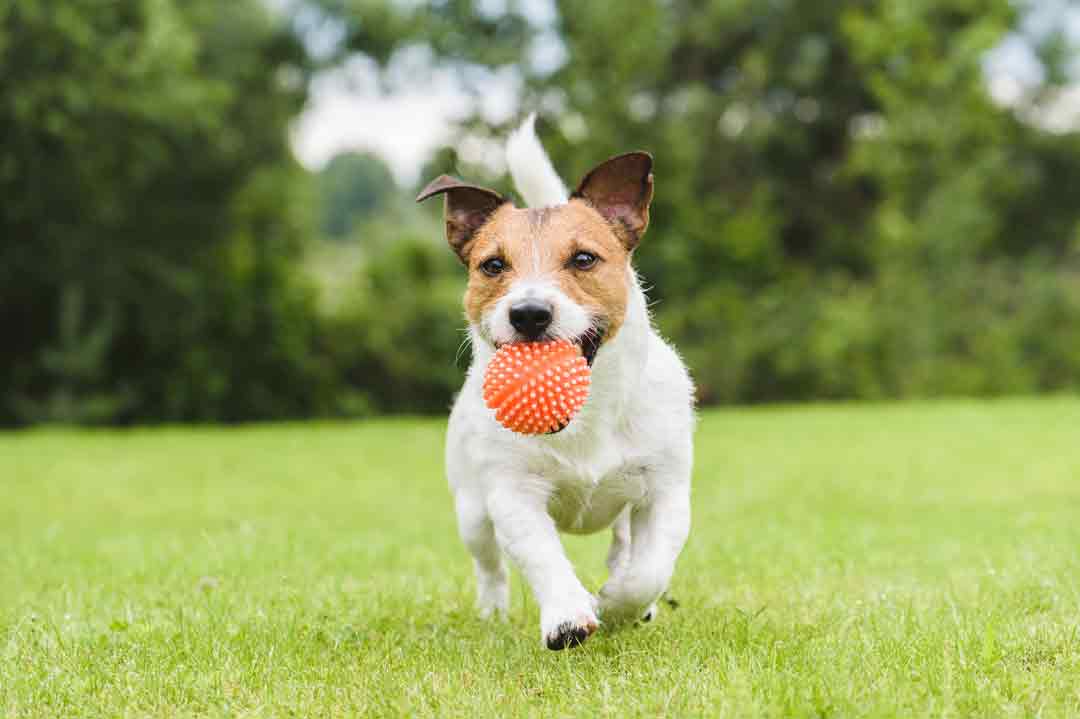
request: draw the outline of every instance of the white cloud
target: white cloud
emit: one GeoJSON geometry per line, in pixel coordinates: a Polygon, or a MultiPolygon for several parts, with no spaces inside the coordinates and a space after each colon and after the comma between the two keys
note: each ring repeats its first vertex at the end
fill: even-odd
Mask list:
{"type": "MultiPolygon", "coordinates": [[[[473,100],[461,82],[484,89],[478,94],[480,111],[488,122],[501,123],[529,108],[520,108],[521,76],[513,67],[494,73],[478,70],[466,72],[464,80],[449,69],[433,69],[421,48],[413,48],[416,52],[404,51],[400,62],[390,69],[392,92],[380,86],[372,62],[357,58],[340,69],[323,75],[314,82],[308,108],[295,123],[292,134],[293,147],[302,164],[312,169],[320,168],[337,153],[352,150],[374,151],[388,162],[399,181],[408,184],[416,183],[421,167],[438,147],[455,140],[455,123],[471,112],[473,100]]],[[[1064,27],[1071,38],[1080,39],[1080,11],[1065,0],[1045,0],[1045,4],[1035,4],[1021,25],[1020,31],[1009,34],[986,58],[984,68],[989,93],[1001,105],[1015,109],[1024,120],[1055,133],[1080,129],[1080,85],[1069,86],[1034,105],[1031,91],[1043,82],[1044,71],[1029,41],[1055,26],[1064,27]]],[[[533,72],[551,72],[566,61],[566,50],[551,27],[557,16],[552,0],[524,0],[520,5],[538,32],[527,54],[533,72]]],[[[488,164],[494,164],[490,145],[477,140],[458,147],[488,164]]],[[[496,14],[504,10],[505,0],[484,0],[483,9],[496,14]]],[[[266,0],[273,3],[286,3],[290,0],[266,0]]]]}
{"type": "MultiPolygon", "coordinates": [[[[398,180],[408,185],[415,182],[422,167],[436,149],[454,140],[455,124],[472,111],[474,99],[465,89],[464,82],[484,90],[477,95],[480,113],[489,123],[504,123],[523,111],[519,104],[523,80],[515,67],[506,67],[494,72],[477,69],[466,71],[464,79],[447,68],[433,69],[422,48],[407,48],[396,57],[387,73],[392,91],[380,86],[374,63],[357,56],[340,69],[322,74],[313,84],[308,106],[292,127],[292,145],[299,160],[310,169],[319,169],[337,153],[353,150],[373,151],[387,161],[398,180]]],[[[565,61],[566,51],[550,27],[558,16],[553,0],[520,0],[515,5],[538,31],[527,55],[534,72],[551,72],[565,61]]],[[[506,10],[506,0],[484,0],[481,10],[497,15],[506,10]]],[[[470,155],[485,155],[484,164],[496,164],[488,146],[482,154],[478,149],[483,143],[476,142],[465,148],[470,155]]],[[[265,0],[277,8],[289,6],[292,0],[265,0]]]]}
{"type": "MultiPolygon", "coordinates": [[[[400,67],[394,68],[393,91],[389,92],[380,87],[374,64],[358,57],[340,69],[323,74],[313,83],[309,104],[292,128],[292,145],[299,160],[310,169],[317,170],[338,153],[353,150],[374,151],[388,163],[398,180],[404,184],[414,184],[422,167],[436,149],[454,140],[456,124],[473,111],[474,99],[465,90],[459,77],[448,70],[430,70],[404,73],[400,67]]],[[[476,71],[467,79],[472,85],[484,87],[477,108],[488,123],[505,123],[518,113],[522,79],[513,67],[496,72],[476,71]]],[[[490,157],[484,164],[492,164],[490,157]]]]}
{"type": "Polygon", "coordinates": [[[460,119],[467,106],[468,99],[452,79],[436,74],[424,81],[388,94],[379,88],[372,68],[361,62],[348,65],[344,69],[323,75],[313,84],[309,106],[293,126],[292,137],[294,150],[302,163],[312,169],[319,169],[336,154],[350,150],[365,150],[375,152],[386,160],[399,180],[406,183],[416,182],[418,172],[433,150],[450,139],[454,122],[460,119]]]}

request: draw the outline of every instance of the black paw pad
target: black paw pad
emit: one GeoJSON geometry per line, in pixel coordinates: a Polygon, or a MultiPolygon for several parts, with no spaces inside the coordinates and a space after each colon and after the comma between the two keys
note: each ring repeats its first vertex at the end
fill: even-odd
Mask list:
{"type": "Polygon", "coordinates": [[[590,633],[586,627],[578,626],[570,622],[563,622],[557,629],[555,634],[548,637],[546,641],[547,647],[552,650],[560,650],[581,645],[588,637],[590,633]]]}

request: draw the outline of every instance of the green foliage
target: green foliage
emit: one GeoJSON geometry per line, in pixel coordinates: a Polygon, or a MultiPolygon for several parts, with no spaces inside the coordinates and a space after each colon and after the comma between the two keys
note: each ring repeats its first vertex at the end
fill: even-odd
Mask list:
{"type": "Polygon", "coordinates": [[[355,414],[357,410],[438,413],[447,411],[452,394],[460,387],[466,355],[460,266],[442,242],[432,243],[431,228],[425,227],[428,236],[406,235],[369,258],[341,307],[326,320],[325,342],[334,366],[340,369],[349,387],[342,413],[355,414]]]}
{"type": "MultiPolygon", "coordinates": [[[[78,432],[50,430],[0,435],[0,633],[0,712],[16,717],[236,716],[365,717],[984,717],[1080,715],[1079,483],[1080,400],[1041,400],[706,410],[697,429],[693,529],[673,578],[672,594],[681,604],[650,623],[616,632],[604,627],[581,648],[555,654],[540,646],[537,605],[516,577],[508,622],[486,622],[474,615],[473,567],[459,539],[442,469],[444,421],[376,420],[362,423],[78,432]]],[[[564,538],[568,553],[586,586],[595,591],[604,580],[608,534],[564,538]]]]}
{"type": "MultiPolygon", "coordinates": [[[[923,0],[899,3],[770,3],[724,0],[634,3],[632,20],[616,0],[560,1],[554,26],[523,43],[519,25],[531,22],[523,7],[510,2],[502,11],[474,2],[411,5],[345,1],[325,4],[350,30],[348,48],[388,63],[395,50],[425,43],[438,61],[461,68],[466,81],[476,67],[498,68],[511,61],[524,80],[524,108],[550,108],[542,133],[558,168],[572,181],[604,157],[633,148],[651,149],[656,156],[657,193],[649,233],[635,259],[652,290],[658,324],[688,358],[706,402],[1010,393],[1073,389],[1080,385],[1080,357],[1071,351],[1080,322],[1075,255],[1080,212],[1070,194],[1080,183],[1080,135],[1047,133],[989,98],[984,70],[986,53],[1019,23],[1018,8],[1007,1],[923,0]],[[566,62],[553,71],[530,62],[531,51],[554,32],[566,51],[566,62]]],[[[1060,34],[1042,41],[1047,81],[1036,97],[1063,81],[1070,54],[1060,34]]],[[[509,126],[489,127],[477,102],[462,131],[503,133],[509,126]]],[[[430,166],[441,171],[458,163],[446,150],[430,166]]],[[[475,178],[505,188],[505,178],[475,178]]]]}
{"type": "Polygon", "coordinates": [[[1080,389],[1080,358],[1075,351],[1080,334],[1080,286],[1067,274],[1036,261],[1020,267],[1002,262],[955,264],[947,273],[889,268],[872,283],[834,277],[828,285],[816,280],[764,289],[747,301],[736,289],[713,288],[682,307],[659,307],[658,322],[675,336],[714,338],[709,342],[684,342],[687,361],[695,368],[700,395],[705,402],[750,402],[803,400],[817,397],[848,398],[927,397],[952,394],[995,395],[1080,389]]]}
{"type": "Polygon", "coordinates": [[[64,325],[66,288],[77,286],[84,297],[79,322],[109,330],[93,336],[100,372],[93,378],[99,392],[132,394],[133,402],[116,402],[94,414],[97,420],[225,420],[296,415],[318,411],[327,401],[326,373],[312,362],[314,303],[292,268],[301,250],[307,221],[296,211],[297,172],[287,144],[286,129],[306,97],[306,59],[297,39],[256,0],[233,2],[154,0],[114,3],[14,0],[0,8],[0,194],[0,319],[8,330],[0,360],[0,424],[26,417],[10,401],[17,396],[21,407],[53,404],[57,369],[41,349],[54,346],[73,353],[64,325]]]}
{"type": "Polygon", "coordinates": [[[358,221],[383,210],[388,201],[397,196],[398,188],[387,166],[377,157],[371,154],[345,153],[334,157],[317,176],[317,193],[321,204],[320,226],[323,236],[340,241],[347,237],[358,221]]]}
{"type": "Polygon", "coordinates": [[[27,423],[93,424],[112,420],[131,403],[130,392],[113,393],[100,388],[107,374],[107,353],[115,331],[115,314],[107,312],[97,327],[85,327],[85,293],[79,287],[67,287],[62,290],[57,321],[59,329],[58,343],[42,348],[38,360],[44,374],[43,390],[44,398],[39,401],[16,395],[11,400],[19,421],[27,423]]]}
{"type": "MultiPolygon", "coordinates": [[[[386,68],[402,53],[456,72],[473,101],[462,113],[461,132],[500,138],[519,117],[494,127],[482,110],[489,69],[520,77],[523,110],[542,109],[541,130],[559,168],[571,181],[609,154],[642,147],[656,154],[657,193],[650,232],[635,259],[650,287],[658,324],[688,358],[706,403],[1075,390],[1080,384],[1080,212],[1073,196],[1080,183],[1080,134],[1047,132],[1031,119],[1069,76],[1074,51],[1063,31],[1031,39],[1046,78],[1025,107],[1004,108],[987,96],[986,52],[1019,26],[1023,6],[1004,0],[918,0],[884,3],[643,0],[630,13],[616,0],[557,1],[557,16],[537,27],[537,5],[519,2],[334,0],[269,5],[261,0],[134,0],[126,2],[11,0],[0,4],[0,312],[5,334],[0,360],[0,425],[39,422],[227,421],[383,411],[442,412],[460,381],[462,272],[441,242],[437,207],[417,210],[378,158],[344,154],[314,176],[303,173],[290,154],[288,128],[304,104],[314,62],[300,33],[321,23],[343,37],[340,56],[359,51],[386,68]],[[559,66],[534,61],[553,47],[566,51],[559,66]]],[[[427,165],[509,190],[509,183],[444,148],[427,165]]]]}

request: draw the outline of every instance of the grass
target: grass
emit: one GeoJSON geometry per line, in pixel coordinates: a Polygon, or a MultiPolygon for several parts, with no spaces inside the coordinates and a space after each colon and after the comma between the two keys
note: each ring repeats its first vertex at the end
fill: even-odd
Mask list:
{"type": "MultiPolygon", "coordinates": [[[[1080,705],[1080,400],[1053,399],[717,411],[704,413],[698,434],[694,528],[672,588],[681,605],[649,625],[595,636],[579,650],[554,653],[540,647],[536,607],[516,577],[511,621],[495,626],[473,618],[470,564],[458,541],[441,470],[442,422],[422,421],[112,432],[47,431],[0,435],[0,713],[13,716],[823,716],[1077,716],[1080,705]]],[[[605,537],[567,540],[587,585],[602,583],[605,537]]]]}

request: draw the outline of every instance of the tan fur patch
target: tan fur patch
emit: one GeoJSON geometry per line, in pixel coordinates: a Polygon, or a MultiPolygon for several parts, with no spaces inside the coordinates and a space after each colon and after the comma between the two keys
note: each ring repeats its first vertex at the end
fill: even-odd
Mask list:
{"type": "Polygon", "coordinates": [[[469,282],[464,301],[467,316],[471,322],[478,323],[486,310],[498,302],[516,280],[528,277],[546,277],[554,281],[567,296],[601,319],[606,326],[605,340],[611,339],[618,331],[625,317],[629,287],[627,270],[629,252],[613,227],[584,200],[576,199],[558,207],[539,209],[519,209],[508,204],[498,209],[472,240],[468,249],[469,282]],[[582,250],[598,256],[599,260],[590,270],[578,270],[571,265],[571,259],[582,250]],[[494,278],[489,276],[479,267],[492,257],[500,257],[509,267],[494,278]]]}

